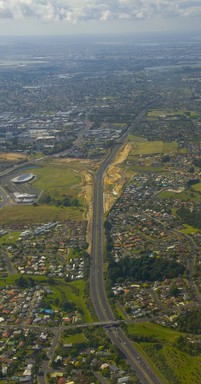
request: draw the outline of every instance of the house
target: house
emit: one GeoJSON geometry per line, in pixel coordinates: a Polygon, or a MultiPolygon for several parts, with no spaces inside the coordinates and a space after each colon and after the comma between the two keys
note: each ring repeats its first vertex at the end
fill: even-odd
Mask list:
{"type": "Polygon", "coordinates": [[[124,376],[126,377],[119,378],[117,382],[119,384],[124,384],[129,382],[130,378],[128,376],[124,376]]]}
{"type": "Polygon", "coordinates": [[[66,378],[62,377],[58,379],[58,384],[66,384],[67,382],[66,378]]]}

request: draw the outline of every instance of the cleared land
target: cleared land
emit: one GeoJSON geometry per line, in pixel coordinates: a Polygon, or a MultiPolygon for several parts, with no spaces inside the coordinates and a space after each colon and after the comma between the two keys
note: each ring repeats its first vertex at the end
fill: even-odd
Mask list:
{"type": "Polygon", "coordinates": [[[15,153],[0,153],[0,161],[9,162],[17,162],[23,160],[27,160],[28,158],[29,157],[23,154],[15,153]]]}
{"type": "Polygon", "coordinates": [[[107,213],[115,201],[117,197],[119,197],[122,191],[123,187],[128,179],[126,174],[123,169],[120,168],[120,166],[127,158],[131,148],[130,144],[124,144],[121,149],[115,158],[113,163],[109,166],[106,172],[104,179],[104,211],[107,213]]]}
{"type": "Polygon", "coordinates": [[[41,205],[36,207],[30,206],[18,206],[6,207],[1,209],[0,220],[0,224],[9,225],[15,224],[15,225],[19,224],[41,223],[45,223],[51,221],[59,221],[72,220],[77,221],[82,220],[84,215],[81,209],[71,207],[65,208],[56,207],[52,206],[41,205]]]}

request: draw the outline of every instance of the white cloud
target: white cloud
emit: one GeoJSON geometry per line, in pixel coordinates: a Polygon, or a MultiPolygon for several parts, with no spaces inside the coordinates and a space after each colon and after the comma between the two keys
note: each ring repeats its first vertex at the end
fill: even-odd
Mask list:
{"type": "Polygon", "coordinates": [[[100,0],[0,0],[0,18],[7,18],[20,19],[33,18],[42,20],[47,22],[52,21],[57,21],[62,20],[70,23],[74,23],[85,20],[101,20],[105,21],[109,20],[130,19],[149,19],[155,16],[164,17],[176,16],[183,17],[201,16],[201,7],[200,0],[117,0],[106,0],[100,4],[100,0]]]}

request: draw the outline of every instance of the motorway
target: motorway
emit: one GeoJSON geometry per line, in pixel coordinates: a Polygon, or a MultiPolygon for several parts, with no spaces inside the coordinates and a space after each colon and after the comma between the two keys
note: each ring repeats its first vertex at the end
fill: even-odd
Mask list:
{"type": "Polygon", "coordinates": [[[0,186],[0,208],[2,208],[10,204],[10,199],[4,188],[0,186]]]}
{"type": "MultiPolygon", "coordinates": [[[[103,197],[103,180],[104,174],[110,164],[113,160],[120,148],[122,144],[116,144],[99,168],[94,178],[93,214],[92,227],[91,259],[90,278],[90,286],[91,298],[98,318],[100,322],[108,321],[112,321],[116,320],[109,304],[105,289],[104,281],[103,258],[104,236],[104,230],[103,226],[104,222],[103,197]]],[[[108,337],[109,337],[113,344],[115,344],[123,354],[133,370],[135,371],[142,384],[162,384],[163,382],[156,374],[152,367],[147,362],[145,358],[138,351],[127,337],[121,328],[117,326],[113,326],[109,327],[106,327],[108,337]]],[[[149,104],[137,117],[134,123],[138,123],[150,106],[149,104]]],[[[123,143],[128,133],[128,131],[121,140],[123,143]]]]}

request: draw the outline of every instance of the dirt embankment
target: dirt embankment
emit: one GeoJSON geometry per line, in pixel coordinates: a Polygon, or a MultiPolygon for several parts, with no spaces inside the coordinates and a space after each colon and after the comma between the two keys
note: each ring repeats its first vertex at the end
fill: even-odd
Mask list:
{"type": "Polygon", "coordinates": [[[28,156],[24,155],[25,154],[11,153],[0,153],[0,161],[9,162],[16,162],[26,160],[28,159],[28,156]]]}
{"type": "Polygon", "coordinates": [[[126,174],[124,169],[120,168],[120,165],[126,160],[131,149],[131,144],[124,144],[116,156],[113,162],[108,168],[105,175],[104,180],[104,211],[107,212],[109,211],[116,200],[120,195],[122,191],[124,185],[128,178],[126,174]]]}
{"type": "Polygon", "coordinates": [[[93,177],[89,170],[88,172],[87,170],[81,172],[85,180],[81,189],[82,189],[82,193],[85,200],[86,206],[86,214],[87,226],[87,230],[86,239],[89,245],[88,251],[90,254],[91,248],[91,240],[92,224],[93,200],[93,177]]]}

